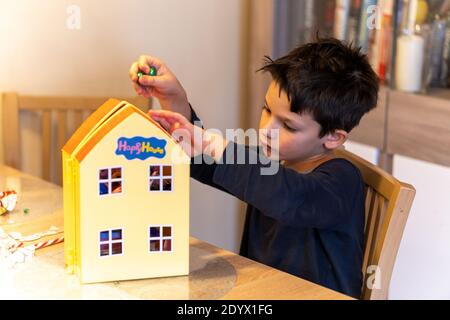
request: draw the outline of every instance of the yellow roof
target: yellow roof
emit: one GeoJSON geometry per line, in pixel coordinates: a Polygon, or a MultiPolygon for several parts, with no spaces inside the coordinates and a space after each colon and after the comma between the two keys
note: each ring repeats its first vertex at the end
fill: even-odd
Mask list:
{"type": "Polygon", "coordinates": [[[105,136],[120,123],[132,114],[137,113],[146,119],[152,124],[156,126],[173,141],[174,141],[170,134],[162,127],[141,110],[125,101],[120,101],[116,99],[109,99],[86,119],[80,127],[76,131],[68,141],[62,150],[75,157],[80,162],[82,161],[104,136],[105,136]]]}

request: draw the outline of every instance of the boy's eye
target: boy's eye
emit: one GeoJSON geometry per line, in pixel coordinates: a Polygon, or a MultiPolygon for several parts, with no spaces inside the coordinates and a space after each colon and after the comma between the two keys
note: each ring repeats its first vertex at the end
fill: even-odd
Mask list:
{"type": "Polygon", "coordinates": [[[283,125],[287,130],[291,132],[295,132],[299,130],[293,128],[289,126],[285,123],[283,123],[283,125]]]}

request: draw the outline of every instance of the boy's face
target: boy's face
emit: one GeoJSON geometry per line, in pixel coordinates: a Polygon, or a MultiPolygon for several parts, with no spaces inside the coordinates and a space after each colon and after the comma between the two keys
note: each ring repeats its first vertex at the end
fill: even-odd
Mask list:
{"type": "Polygon", "coordinates": [[[290,111],[290,102],[285,91],[280,92],[278,84],[273,80],[267,91],[264,105],[260,121],[260,139],[265,155],[270,158],[279,160],[294,161],[304,161],[317,155],[323,154],[326,150],[324,146],[327,136],[319,138],[321,127],[309,114],[305,114],[301,115],[290,111]]]}

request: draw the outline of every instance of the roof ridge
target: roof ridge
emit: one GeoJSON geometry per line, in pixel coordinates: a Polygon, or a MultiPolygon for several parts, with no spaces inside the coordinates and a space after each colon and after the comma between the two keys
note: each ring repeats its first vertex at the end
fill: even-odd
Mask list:
{"type": "Polygon", "coordinates": [[[80,162],[82,161],[104,136],[105,136],[118,125],[131,115],[135,113],[141,116],[155,126],[175,144],[179,144],[178,143],[165,128],[164,128],[147,114],[132,104],[125,101],[118,102],[118,100],[110,99],[95,112],[88,117],[82,125],[75,133],[63,149],[65,151],[80,162]],[[73,145],[76,141],[76,145],[72,146],[73,145]]]}
{"type": "Polygon", "coordinates": [[[100,120],[104,119],[109,112],[114,109],[119,105],[124,103],[124,101],[120,101],[114,98],[110,98],[98,108],[80,125],[67,142],[62,149],[70,155],[74,153],[75,150],[80,143],[84,140],[86,136],[90,134],[92,130],[96,128],[100,120]]]}

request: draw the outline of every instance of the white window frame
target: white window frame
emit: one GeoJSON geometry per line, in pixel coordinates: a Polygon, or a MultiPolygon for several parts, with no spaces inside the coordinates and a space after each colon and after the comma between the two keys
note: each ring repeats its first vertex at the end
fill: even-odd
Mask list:
{"type": "Polygon", "coordinates": [[[98,243],[99,257],[102,258],[120,256],[124,255],[124,228],[120,227],[117,228],[105,229],[99,231],[98,234],[98,243]],[[122,243],[122,253],[118,254],[112,254],[112,244],[114,243],[122,243]],[[112,231],[114,230],[121,230],[122,236],[123,237],[119,240],[112,240],[112,231]],[[107,255],[101,255],[101,250],[100,246],[103,244],[108,244],[109,246],[109,254],[107,255]],[[109,240],[105,241],[101,241],[100,234],[103,232],[108,232],[109,236],[109,240]]]}
{"type": "Polygon", "coordinates": [[[123,166],[113,166],[109,167],[106,167],[98,169],[97,174],[97,181],[98,179],[97,187],[97,191],[99,196],[101,197],[116,196],[124,194],[124,173],[123,166]],[[112,183],[114,182],[121,182],[121,188],[122,188],[121,192],[115,193],[112,192],[112,183]],[[108,184],[108,188],[109,192],[105,194],[100,194],[100,183],[104,183],[107,182],[108,184]],[[113,179],[111,177],[112,169],[121,169],[121,178],[117,178],[113,179]],[[108,179],[100,179],[100,172],[103,170],[108,170],[108,179]]]}
{"type": "Polygon", "coordinates": [[[164,193],[168,193],[173,192],[174,188],[174,174],[173,169],[174,171],[174,166],[171,164],[150,164],[148,168],[148,192],[151,193],[158,193],[160,192],[164,193]],[[150,187],[150,180],[159,180],[160,182],[160,190],[151,190],[150,187]],[[163,190],[163,180],[165,179],[170,179],[171,181],[171,190],[163,190]],[[160,175],[158,176],[151,176],[151,167],[157,167],[155,166],[159,166],[160,175]],[[166,166],[171,168],[171,175],[169,176],[164,176],[163,173],[163,167],[165,167],[166,166]]]}
{"type": "Polygon", "coordinates": [[[150,254],[161,253],[169,253],[174,252],[174,247],[173,232],[174,230],[173,225],[150,225],[147,230],[148,234],[148,251],[150,254]],[[150,241],[152,240],[159,240],[160,244],[160,250],[158,251],[151,251],[150,241]],[[159,227],[160,229],[160,236],[158,237],[151,237],[150,231],[151,230],[149,229],[155,227],[159,227]],[[171,240],[171,250],[163,250],[163,240],[171,240]],[[165,227],[170,227],[171,229],[171,236],[163,236],[163,228],[165,227]]]}

